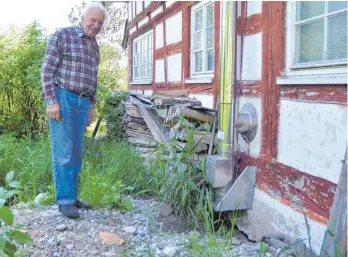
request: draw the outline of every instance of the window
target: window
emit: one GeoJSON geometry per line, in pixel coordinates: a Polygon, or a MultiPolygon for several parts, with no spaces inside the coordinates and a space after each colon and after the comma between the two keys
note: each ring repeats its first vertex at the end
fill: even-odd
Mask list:
{"type": "Polygon", "coordinates": [[[214,2],[202,2],[192,7],[191,22],[191,77],[199,76],[201,77],[206,75],[213,76],[214,69],[215,53],[215,32],[214,25],[215,9],[214,2]]]}
{"type": "Polygon", "coordinates": [[[143,7],[143,1],[135,1],[136,7],[136,15],[138,15],[141,11],[142,13],[143,7]]]}
{"type": "Polygon", "coordinates": [[[345,61],[347,58],[347,2],[338,2],[334,1],[330,2],[314,2],[300,1],[296,3],[296,11],[294,23],[294,33],[295,47],[294,64],[311,63],[323,63],[333,61],[345,61]]]}
{"type": "Polygon", "coordinates": [[[133,41],[133,81],[140,81],[138,80],[147,81],[152,81],[152,70],[153,48],[153,33],[154,32],[150,31],[137,38],[133,41]]]}
{"type": "Polygon", "coordinates": [[[145,9],[151,4],[151,1],[144,1],[144,5],[145,9]]]}
{"type": "Polygon", "coordinates": [[[337,84],[346,83],[347,79],[347,75],[346,71],[347,65],[347,2],[333,1],[301,1],[291,2],[287,2],[286,27],[286,70],[283,78],[276,80],[280,84],[325,84],[330,83],[337,84]],[[294,79],[296,75],[298,79],[304,78],[302,82],[299,80],[285,81],[286,77],[294,79]]]}
{"type": "Polygon", "coordinates": [[[133,12],[132,7],[132,2],[129,2],[128,5],[128,21],[131,21],[133,19],[132,10],[133,12]]]}

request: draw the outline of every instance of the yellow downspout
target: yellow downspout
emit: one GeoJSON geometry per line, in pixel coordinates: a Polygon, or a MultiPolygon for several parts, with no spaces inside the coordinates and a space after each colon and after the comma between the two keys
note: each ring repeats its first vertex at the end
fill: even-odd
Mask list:
{"type": "Polygon", "coordinates": [[[220,29],[221,33],[220,40],[220,74],[219,97],[220,101],[219,106],[219,117],[218,150],[218,155],[229,157],[232,157],[232,107],[234,72],[234,32],[235,24],[232,23],[235,9],[235,2],[227,1],[221,3],[221,25],[220,29]]]}

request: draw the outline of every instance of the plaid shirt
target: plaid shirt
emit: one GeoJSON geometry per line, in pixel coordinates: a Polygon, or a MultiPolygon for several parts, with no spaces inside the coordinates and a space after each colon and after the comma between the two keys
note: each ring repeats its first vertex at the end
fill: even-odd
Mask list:
{"type": "Polygon", "coordinates": [[[95,97],[97,86],[97,80],[99,61],[100,63],[99,48],[95,39],[93,40],[90,52],[88,49],[86,38],[80,25],[71,27],[60,29],[53,34],[49,41],[41,71],[41,79],[45,100],[47,104],[53,104],[58,103],[56,96],[56,85],[70,91],[90,97],[92,106],[95,106],[95,97]]]}

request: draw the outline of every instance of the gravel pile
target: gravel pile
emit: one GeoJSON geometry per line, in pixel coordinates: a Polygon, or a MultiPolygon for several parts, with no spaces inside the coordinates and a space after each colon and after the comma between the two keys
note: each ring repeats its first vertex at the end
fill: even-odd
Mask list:
{"type": "MultiPolygon", "coordinates": [[[[135,208],[128,212],[123,214],[113,208],[82,210],[80,219],[72,220],[65,217],[59,212],[57,206],[41,206],[31,207],[25,203],[12,208],[15,216],[15,224],[25,225],[23,229],[33,238],[33,244],[20,248],[26,256],[35,256],[40,257],[47,256],[68,257],[103,256],[107,257],[120,256],[151,256],[162,257],[185,256],[242,256],[275,256],[269,252],[265,255],[258,254],[260,243],[249,242],[243,235],[239,235],[232,240],[225,249],[211,247],[207,247],[209,239],[203,232],[191,231],[184,221],[170,212],[166,206],[153,199],[131,199],[135,208]]],[[[216,239],[223,245],[224,239],[216,239]]]]}

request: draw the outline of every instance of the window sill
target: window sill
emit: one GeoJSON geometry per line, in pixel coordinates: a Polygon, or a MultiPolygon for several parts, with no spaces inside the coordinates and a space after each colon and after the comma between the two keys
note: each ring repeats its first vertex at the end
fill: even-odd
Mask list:
{"type": "Polygon", "coordinates": [[[336,61],[330,61],[316,62],[306,63],[300,64],[302,63],[297,64],[293,64],[288,68],[293,69],[299,69],[318,68],[324,68],[328,67],[328,68],[337,66],[335,67],[346,66],[347,64],[347,60],[340,60],[336,61]]]}
{"type": "Polygon", "coordinates": [[[152,84],[152,80],[138,80],[134,81],[128,83],[131,85],[150,85],[152,84]]]}
{"type": "Polygon", "coordinates": [[[185,80],[185,83],[192,84],[211,84],[213,79],[214,78],[208,77],[209,78],[203,77],[205,78],[201,77],[203,78],[190,78],[185,80]]]}
{"type": "Polygon", "coordinates": [[[305,75],[283,76],[277,77],[276,81],[278,85],[309,85],[330,84],[346,84],[347,82],[348,76],[347,78],[347,73],[341,73],[337,74],[325,74],[305,75]]]}

